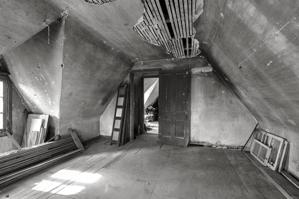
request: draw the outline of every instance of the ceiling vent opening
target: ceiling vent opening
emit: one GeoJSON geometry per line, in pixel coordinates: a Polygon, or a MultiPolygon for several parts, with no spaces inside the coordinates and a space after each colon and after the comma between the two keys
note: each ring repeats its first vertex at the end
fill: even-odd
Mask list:
{"type": "Polygon", "coordinates": [[[144,7],[144,11],[143,15],[134,26],[133,30],[138,33],[141,38],[146,41],[154,45],[161,46],[165,48],[167,52],[177,58],[187,58],[194,57],[200,54],[199,43],[195,36],[196,32],[193,24],[203,12],[203,0],[183,0],[185,1],[177,0],[143,0],[144,7]]]}

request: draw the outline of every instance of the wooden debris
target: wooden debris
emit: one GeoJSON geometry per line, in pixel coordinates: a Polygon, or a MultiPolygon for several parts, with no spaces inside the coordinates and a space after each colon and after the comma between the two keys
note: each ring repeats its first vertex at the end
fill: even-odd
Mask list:
{"type": "Polygon", "coordinates": [[[18,150],[13,151],[0,155],[0,187],[3,187],[24,177],[28,175],[36,172],[48,166],[77,153],[85,149],[84,148],[78,136],[74,130],[72,130],[71,135],[65,136],[58,140],[42,144],[32,147],[25,148],[18,150]]]}
{"type": "Polygon", "coordinates": [[[74,129],[69,128],[69,130],[74,142],[78,149],[84,150],[84,147],[79,138],[78,135],[74,129]]]}

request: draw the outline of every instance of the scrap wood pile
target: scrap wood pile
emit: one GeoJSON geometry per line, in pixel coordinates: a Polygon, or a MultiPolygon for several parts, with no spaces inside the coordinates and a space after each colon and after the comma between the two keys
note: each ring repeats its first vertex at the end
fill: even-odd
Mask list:
{"type": "Polygon", "coordinates": [[[74,130],[69,129],[70,135],[62,137],[58,140],[53,141],[41,144],[36,146],[25,148],[18,150],[8,152],[0,155],[0,187],[3,187],[20,179],[26,176],[34,173],[56,163],[73,155],[85,149],[84,148],[79,138],[74,130]]]}

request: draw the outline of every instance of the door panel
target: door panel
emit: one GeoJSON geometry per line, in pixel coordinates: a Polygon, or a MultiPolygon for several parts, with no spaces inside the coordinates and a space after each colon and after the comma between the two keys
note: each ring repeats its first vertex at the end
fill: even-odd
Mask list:
{"type": "Polygon", "coordinates": [[[160,126],[160,131],[163,132],[163,136],[166,137],[171,137],[171,133],[174,129],[171,128],[174,126],[171,126],[171,121],[163,120],[164,126],[163,124],[161,128],[160,126]]]}
{"type": "Polygon", "coordinates": [[[164,143],[169,144],[185,146],[189,143],[190,131],[190,119],[189,115],[190,111],[190,102],[189,104],[190,96],[190,75],[188,71],[171,71],[166,72],[161,72],[159,76],[159,128],[160,126],[159,136],[160,140],[164,143]]]}
{"type": "Polygon", "coordinates": [[[185,131],[185,122],[183,121],[176,121],[175,128],[175,137],[177,138],[184,139],[185,131]]]}

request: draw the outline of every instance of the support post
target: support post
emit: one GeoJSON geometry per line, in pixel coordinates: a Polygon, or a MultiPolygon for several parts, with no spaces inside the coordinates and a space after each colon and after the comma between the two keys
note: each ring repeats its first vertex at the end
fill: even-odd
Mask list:
{"type": "Polygon", "coordinates": [[[132,71],[130,74],[130,80],[129,84],[130,88],[129,91],[130,89],[130,124],[129,128],[130,136],[130,141],[134,140],[134,121],[135,105],[135,98],[134,94],[135,90],[134,85],[134,74],[132,71]]]}

